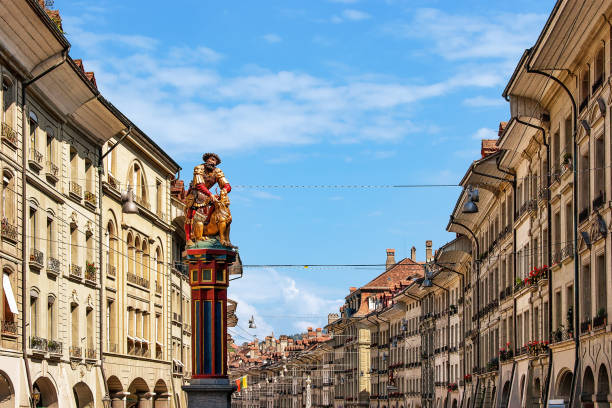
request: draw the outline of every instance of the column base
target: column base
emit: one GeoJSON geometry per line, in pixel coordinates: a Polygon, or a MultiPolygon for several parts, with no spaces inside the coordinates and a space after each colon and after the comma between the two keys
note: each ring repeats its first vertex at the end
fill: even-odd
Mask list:
{"type": "Polygon", "coordinates": [[[236,386],[230,383],[228,379],[191,379],[190,384],[182,387],[187,396],[187,402],[188,408],[231,408],[231,395],[236,390],[236,386]]]}

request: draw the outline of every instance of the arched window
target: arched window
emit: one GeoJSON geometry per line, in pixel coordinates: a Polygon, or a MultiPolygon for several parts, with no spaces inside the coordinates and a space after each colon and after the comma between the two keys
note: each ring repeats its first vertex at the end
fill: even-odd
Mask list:
{"type": "MultiPolygon", "coordinates": [[[[3,128],[5,125],[14,130],[14,118],[15,94],[15,90],[14,83],[6,77],[2,77],[2,84],[2,124],[3,128]]],[[[3,136],[5,135],[5,132],[2,132],[3,136]]]]}
{"type": "Polygon", "coordinates": [[[1,198],[2,212],[3,219],[7,222],[13,226],[15,225],[15,198],[16,194],[15,189],[15,180],[12,173],[6,169],[3,173],[3,178],[1,198]]]}
{"type": "Polygon", "coordinates": [[[139,163],[133,163],[130,169],[128,176],[128,185],[132,187],[134,192],[135,198],[138,203],[150,209],[150,205],[148,199],[147,189],[145,177],[144,172],[142,168],[139,163]]]}
{"type": "Polygon", "coordinates": [[[141,242],[139,237],[137,236],[134,243],[135,249],[135,257],[131,260],[134,264],[134,272],[137,276],[142,277],[142,257],[141,242]]]}
{"type": "Polygon", "coordinates": [[[143,278],[149,281],[150,277],[150,259],[149,248],[147,244],[147,239],[145,238],[142,243],[142,268],[143,278]]]}
{"type": "Polygon", "coordinates": [[[3,300],[2,305],[3,310],[2,311],[2,331],[17,335],[17,329],[15,315],[18,315],[18,308],[15,295],[13,281],[14,274],[12,272],[9,268],[4,268],[3,272],[2,293],[3,300]]]}
{"type": "Polygon", "coordinates": [[[30,203],[29,214],[29,235],[30,235],[29,239],[31,252],[38,249],[37,245],[38,245],[37,235],[38,231],[37,226],[37,208],[34,203],[30,203]]]}
{"type": "Polygon", "coordinates": [[[52,294],[48,294],[47,311],[47,322],[46,320],[47,328],[47,340],[54,340],[57,338],[56,321],[55,311],[56,297],[52,294]]]}
{"type": "Polygon", "coordinates": [[[80,261],[79,258],[79,233],[78,229],[76,225],[70,225],[70,243],[71,265],[78,266],[80,261]]]}
{"type": "MultiPolygon", "coordinates": [[[[79,356],[80,358],[80,339],[79,326],[80,328],[79,319],[79,307],[77,303],[73,302],[71,304],[71,330],[72,328],[71,338],[72,348],[76,351],[78,348],[79,356]]],[[[75,352],[70,354],[75,355],[75,352]]]]}
{"type": "Polygon", "coordinates": [[[117,239],[115,231],[115,227],[113,221],[109,221],[107,226],[106,243],[106,250],[107,274],[114,276],[116,275],[117,257],[117,239]]]}
{"type": "Polygon", "coordinates": [[[47,256],[49,260],[50,260],[56,256],[56,244],[55,242],[56,238],[55,231],[55,227],[53,222],[54,218],[54,214],[47,210],[46,225],[46,246],[47,256]]]}
{"type": "Polygon", "coordinates": [[[30,332],[32,336],[40,336],[39,329],[38,302],[39,294],[39,290],[33,287],[30,291],[30,332]]]}
{"type": "Polygon", "coordinates": [[[133,237],[131,233],[129,233],[127,239],[128,250],[127,269],[129,274],[134,274],[134,264],[135,254],[133,237]]]}

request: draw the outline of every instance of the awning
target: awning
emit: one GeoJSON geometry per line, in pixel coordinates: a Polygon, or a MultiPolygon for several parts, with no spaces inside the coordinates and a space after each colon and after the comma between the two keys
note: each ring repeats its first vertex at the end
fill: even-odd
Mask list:
{"type": "Polygon", "coordinates": [[[3,285],[4,293],[8,303],[10,309],[13,314],[18,314],[18,309],[17,305],[12,288],[11,282],[8,274],[3,274],[3,285]]]}

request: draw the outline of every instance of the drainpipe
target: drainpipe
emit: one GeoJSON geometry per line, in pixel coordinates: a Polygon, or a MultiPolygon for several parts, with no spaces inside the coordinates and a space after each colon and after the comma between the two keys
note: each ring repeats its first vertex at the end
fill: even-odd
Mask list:
{"type": "MultiPolygon", "coordinates": [[[[22,112],[22,186],[21,190],[22,198],[22,203],[21,207],[22,213],[22,274],[21,278],[22,288],[22,310],[26,304],[27,294],[26,288],[27,284],[26,274],[27,272],[27,248],[25,238],[27,235],[26,215],[27,211],[26,196],[27,192],[26,185],[26,176],[27,150],[25,146],[26,132],[29,116],[26,102],[27,96],[27,88],[35,82],[63,64],[67,60],[69,48],[69,44],[61,51],[62,57],[61,61],[29,80],[22,82],[22,96],[21,100],[22,112]]],[[[31,407],[35,406],[32,398],[33,392],[33,387],[27,352],[26,327],[27,327],[25,313],[23,313],[22,320],[22,352],[30,396],[29,400],[31,407]]]]}
{"type": "MultiPolygon", "coordinates": [[[[550,195],[548,195],[547,200],[547,248],[546,248],[548,256],[547,265],[552,258],[552,229],[551,210],[550,195]]],[[[549,343],[551,341],[552,321],[553,311],[552,304],[553,300],[552,291],[552,274],[549,269],[548,274],[548,312],[549,330],[547,334],[549,343]]],[[[550,147],[547,141],[545,129],[544,128],[516,118],[517,122],[536,129],[542,133],[542,141],[546,149],[547,160],[548,166],[550,166],[551,160],[550,147]]],[[[549,346],[548,353],[549,357],[546,381],[543,396],[546,401],[548,400],[548,395],[550,387],[550,383],[552,368],[552,350],[549,346]]],[[[550,171],[547,171],[547,186],[550,187],[551,183],[551,176],[550,171]]]]}
{"type": "MultiPolygon", "coordinates": [[[[472,230],[465,225],[455,220],[452,214],[450,218],[450,223],[457,225],[463,228],[470,233],[473,238],[476,245],[476,256],[474,261],[476,266],[476,269],[477,283],[479,279],[480,268],[480,264],[481,260],[479,259],[480,253],[480,249],[479,242],[476,236],[472,230]]],[[[476,287],[477,294],[476,298],[477,312],[478,313],[480,306],[480,285],[477,284],[476,287]]],[[[476,351],[478,364],[480,364],[480,336],[478,336],[478,346],[476,351]]],[[[477,318],[477,326],[479,332],[480,330],[480,320],[481,319],[477,318]]]]}
{"type": "Polygon", "coordinates": [[[104,297],[103,250],[102,246],[103,238],[103,191],[102,180],[104,173],[103,159],[131,133],[132,127],[130,126],[127,131],[121,139],[104,153],[102,153],[102,146],[99,147],[98,152],[98,206],[99,210],[98,219],[99,224],[98,229],[99,255],[99,280],[100,284],[99,295],[99,307],[100,311],[99,320],[99,332],[100,354],[100,368],[105,390],[105,398],[110,398],[106,375],[105,376],[103,348],[104,340],[104,331],[103,329],[104,319],[102,318],[104,309],[104,297]]]}
{"type": "Polygon", "coordinates": [[[563,82],[551,74],[548,74],[544,72],[530,67],[531,56],[526,63],[527,72],[545,76],[559,85],[565,92],[568,96],[572,105],[573,123],[573,158],[574,162],[573,175],[573,213],[574,221],[573,225],[574,257],[574,328],[575,350],[575,360],[571,388],[569,406],[573,405],[578,374],[576,375],[578,367],[580,355],[580,350],[579,319],[580,314],[579,295],[579,270],[578,247],[578,175],[577,170],[578,166],[577,143],[577,105],[571,92],[563,82]]]}

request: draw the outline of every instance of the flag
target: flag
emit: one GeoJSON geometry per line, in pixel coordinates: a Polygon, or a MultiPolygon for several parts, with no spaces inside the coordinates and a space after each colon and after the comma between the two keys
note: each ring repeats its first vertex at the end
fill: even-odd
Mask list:
{"type": "Polygon", "coordinates": [[[244,375],[241,379],[241,389],[246,389],[247,387],[247,375],[244,375]]]}
{"type": "Polygon", "coordinates": [[[235,382],[237,389],[238,392],[242,391],[241,390],[241,379],[236,379],[235,382]]]}

